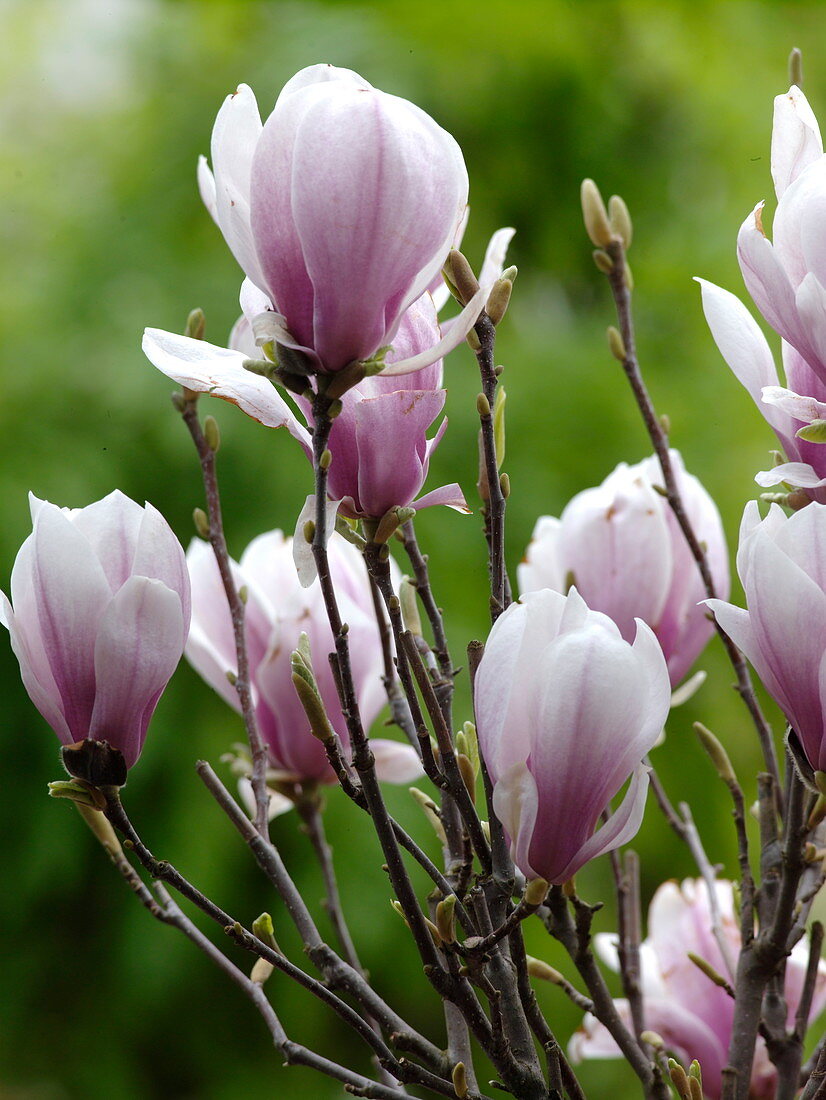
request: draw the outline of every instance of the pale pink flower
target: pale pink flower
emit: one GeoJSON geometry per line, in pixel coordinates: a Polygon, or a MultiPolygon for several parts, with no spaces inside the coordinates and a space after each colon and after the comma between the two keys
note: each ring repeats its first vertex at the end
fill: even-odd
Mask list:
{"type": "Polygon", "coordinates": [[[762,521],[756,500],[747,503],[741,524],[737,567],[746,597],[747,611],[718,599],[707,601],[718,622],[751,662],[765,687],[781,708],[799,740],[813,770],[826,771],[826,605],[826,505],[813,503],[788,517],[781,507],[773,504],[762,521]]]}
{"type": "Polygon", "coordinates": [[[670,688],[665,660],[652,630],[639,620],[633,645],[623,639],[616,624],[603,614],[589,609],[575,588],[566,595],[548,589],[531,593],[509,607],[493,626],[475,680],[475,706],[479,744],[493,782],[493,806],[509,838],[513,860],[525,876],[560,884],[571,878],[586,862],[629,841],[641,825],[649,772],[641,762],[659,736],[669,708],[670,688]],[[621,805],[595,833],[600,816],[630,776],[631,782],[621,805]]]}
{"type": "MultiPolygon", "coordinates": [[[[696,1058],[701,1065],[704,1094],[711,1100],[720,1100],[723,1067],[727,1064],[735,1004],[727,992],[711,981],[688,957],[690,952],[706,960],[718,973],[731,978],[726,959],[714,934],[707,887],[702,880],[686,880],[680,885],[670,880],[657,888],[648,913],[648,937],[641,945],[641,970],[645,1023],[686,1066],[696,1058]]],[[[619,1049],[605,1027],[589,1014],[571,1040],[569,1051],[573,1059],[622,1057],[619,1049]]],[[[728,958],[736,962],[741,942],[738,920],[734,910],[732,883],[718,880],[715,894],[721,917],[721,934],[728,958]]],[[[808,960],[808,943],[804,939],[795,946],[787,962],[785,985],[788,1026],[793,1027],[808,960]]],[[[776,1074],[762,1039],[758,1037],[749,1095],[752,1100],[767,1100],[775,1094],[776,1074]]],[[[619,970],[615,935],[597,934],[594,947],[612,969],[619,970]]],[[[826,1004],[826,965],[821,960],[810,1018],[816,1017],[826,1004]]],[[[626,1024],[631,1025],[628,1001],[618,999],[615,1003],[626,1024]]]]}
{"type": "Polygon", "coordinates": [[[11,603],[3,594],[1,622],[8,628],[24,684],[33,702],[65,746],[87,739],[107,742],[122,753],[127,768],[133,767],[141,752],[147,728],[162,693],[182,655],[190,623],[190,587],[183,550],[164,518],[149,503],[143,508],[117,490],[100,501],[78,510],[63,509],[30,495],[33,529],[18,553],[11,576],[11,603]]]}
{"type": "MultiPolygon", "coordinates": [[[[635,638],[637,617],[652,628],[665,654],[672,686],[680,682],[714,631],[702,602],[707,592],[683,534],[666,499],[653,487],[664,485],[659,460],[653,456],[635,465],[619,464],[600,486],[582,491],[569,502],[559,519],[545,516],[538,520],[524,561],[518,568],[519,589],[523,593],[546,587],[565,592],[572,583],[590,608],[613,618],[626,642],[635,638]]],[[[728,555],[721,520],[716,505],[696,477],[686,472],[679,452],[671,451],[671,461],[687,515],[699,540],[705,544],[708,562],[718,592],[725,599],[729,591],[728,555]]]]}
{"type": "Polygon", "coordinates": [[[803,490],[814,500],[826,502],[826,451],[818,444],[798,437],[796,433],[812,420],[826,417],[826,263],[821,245],[826,227],[826,163],[818,124],[802,92],[796,87],[776,98],[770,163],[778,201],[773,228],[773,243],[766,238],[762,201],[746,219],[738,234],[738,256],[746,286],[763,317],[782,338],[782,356],[786,386],[781,386],[772,353],[762,332],[742,303],[732,294],[700,279],[705,316],[717,346],[738,380],[743,384],[776,434],[788,461],[758,474],[755,480],[766,488],[784,483],[803,490]]]}
{"type": "MultiPolygon", "coordinates": [[[[299,581],[292,556],[292,540],[276,530],[253,539],[232,571],[237,585],[247,588],[245,619],[252,692],[259,729],[268,747],[270,766],[288,781],[336,783],[322,743],[314,737],[292,682],[291,656],[304,632],[308,635],[316,679],[330,722],[348,751],[349,737],[328,658],[335,648],[318,581],[305,589],[299,581]]],[[[362,723],[368,729],[385,703],[381,644],[365,568],[358,551],[336,534],[331,536],[328,547],[330,566],[342,617],[348,624],[353,673],[362,723]]],[[[193,621],[185,656],[199,673],[236,711],[240,709],[237,694],[226,673],[237,671],[234,637],[227,602],[213,554],[204,542],[194,541],[186,555],[192,581],[193,621]]],[[[409,745],[375,738],[371,742],[380,777],[396,782],[409,782],[421,773],[418,756],[409,745]]]]}

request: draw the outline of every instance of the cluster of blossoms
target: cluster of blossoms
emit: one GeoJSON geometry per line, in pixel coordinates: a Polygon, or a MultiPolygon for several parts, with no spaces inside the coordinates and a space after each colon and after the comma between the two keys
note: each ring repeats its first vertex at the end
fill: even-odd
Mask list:
{"type": "MultiPolygon", "coordinates": [[[[152,364],[189,391],[223,398],[268,427],[286,427],[324,478],[299,519],[295,541],[274,530],[255,538],[238,561],[224,561],[241,603],[254,719],[266,750],[271,814],[289,806],[307,788],[338,782],[334,751],[351,764],[353,720],[371,728],[405,665],[402,638],[380,608],[398,612],[399,575],[389,563],[388,598],[359,548],[325,527],[320,542],[343,626],[337,626],[323,581],[306,562],[316,517],[326,509],[357,544],[387,551],[376,535],[383,518],[438,504],[469,510],[458,484],[422,492],[446,419],[427,437],[445,407],[443,357],[464,340],[499,286],[511,229],[494,234],[478,281],[456,289],[462,311],[440,327],[441,272],[463,236],[469,180],[457,142],[418,107],[375,89],[352,71],[321,65],[302,70],[284,87],[266,123],[246,85],[225,101],[214,126],[210,168],[203,158],[197,173],[202,197],[244,273],[239,318],[224,348],[152,328],[143,347],[152,364]],[[295,680],[298,653],[330,735],[321,738],[295,680]],[[336,651],[347,634],[351,698],[336,651]],[[320,456],[318,419],[329,421],[320,456]]],[[[513,864],[543,900],[593,859],[628,842],[641,827],[651,768],[648,755],[659,742],[676,694],[718,624],[749,659],[788,720],[797,764],[810,788],[826,792],[826,466],[819,449],[826,425],[826,276],[819,247],[826,169],[817,123],[795,87],[776,107],[772,167],[779,201],[772,245],[764,237],[759,206],[742,227],[737,245],[747,286],[763,316],[782,337],[787,389],[781,389],[767,343],[742,303],[722,289],[703,283],[705,313],[720,350],[774,427],[789,461],[757,477],[762,486],[787,485],[791,517],[776,503],[763,520],[754,501],[743,514],[737,565],[749,609],[730,605],[728,559],[720,515],[707,492],[667,447],[636,465],[621,464],[597,487],[578,492],[558,518],[540,517],[518,574],[521,597],[496,616],[473,682],[478,743],[491,785],[490,812],[502,825],[513,864]],[[701,549],[705,579],[683,529],[687,523],[701,549]],[[666,497],[667,470],[683,516],[666,497]]],[[[182,653],[229,706],[241,712],[239,640],[220,559],[200,540],[185,553],[161,515],[118,494],[74,512],[32,498],[33,531],[19,552],[2,615],[33,703],[66,746],[103,741],[123,759],[117,787],[140,756],[149,721],[182,653]]],[[[662,885],[651,904],[648,939],[639,946],[647,1025],[683,1060],[700,1059],[706,1096],[718,1100],[735,1028],[735,1003],[689,956],[691,952],[732,982],[742,945],[730,882],[662,885]]],[[[369,742],[378,778],[408,784],[429,767],[429,740],[414,730],[415,747],[376,737],[369,742]]],[[[800,939],[788,947],[783,986],[790,1029],[800,1005],[808,952],[800,939]]],[[[616,1034],[590,1014],[571,1045],[575,1057],[615,1056],[616,1034]]],[[[753,1059],[750,1096],[769,1097],[777,1077],[763,1043],[753,1059]]],[[[815,1013],[826,1003],[826,968],[820,963],[810,1000],[815,1013]]],[[[617,947],[603,936],[595,942],[608,965],[618,965],[617,947]]],[[[634,1027],[629,1003],[617,1002],[618,1015],[634,1027]]]]}

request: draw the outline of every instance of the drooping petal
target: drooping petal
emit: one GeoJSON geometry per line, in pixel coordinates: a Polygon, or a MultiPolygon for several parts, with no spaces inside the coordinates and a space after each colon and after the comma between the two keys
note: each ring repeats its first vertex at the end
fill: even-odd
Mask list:
{"type": "Polygon", "coordinates": [[[248,415],[268,427],[285,427],[308,450],[311,445],[309,434],[269,381],[244,369],[243,364],[245,356],[238,352],[161,330],[146,329],[143,340],[143,350],[149,360],[163,373],[179,384],[197,392],[207,393],[236,405],[248,415]]]}

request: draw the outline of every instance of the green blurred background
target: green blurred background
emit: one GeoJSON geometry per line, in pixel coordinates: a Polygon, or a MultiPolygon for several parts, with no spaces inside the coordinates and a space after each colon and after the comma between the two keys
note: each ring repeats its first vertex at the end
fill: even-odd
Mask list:
{"type": "MultiPolygon", "coordinates": [[[[826,102],[826,40],[821,3],[503,2],[493,0],[261,3],[70,0],[1,3],[0,189],[2,370],[0,409],[0,581],[5,589],[16,550],[29,530],[26,490],[63,505],[82,506],[117,487],[162,509],[185,544],[202,489],[188,436],[169,403],[170,385],[140,355],[140,332],[146,324],[180,331],[189,308],[203,306],[211,340],[221,343],[236,317],[240,273],[197,196],[194,170],[223,97],[242,81],[252,84],[265,114],[284,81],[302,66],[322,60],[357,69],[375,85],[416,101],[457,137],[470,172],[472,213],[464,250],[477,263],[494,228],[517,227],[510,258],[520,269],[515,298],[498,346],[508,392],[509,562],[515,568],[539,513],[558,514],[574,492],[597,483],[621,460],[637,461],[650,450],[620,371],[605,348],[610,302],[579,221],[578,186],[583,175],[624,196],[632,210],[640,354],[657,407],[671,417],[674,443],[719,502],[733,546],[740,512],[774,438],[717,354],[703,323],[694,274],[739,291],[734,244],[737,227],[758,199],[772,199],[768,159],[772,98],[787,87],[786,58],[792,45],[804,48],[806,90],[817,112],[826,102]]],[[[29,1100],[76,1098],[342,1096],[340,1087],[303,1069],[284,1070],[251,1006],[181,935],[154,923],[123,886],[71,807],[46,798],[46,781],[60,777],[56,740],[25,697],[9,647],[2,643],[3,727],[0,736],[0,1096],[29,1100]]],[[[242,733],[237,720],[183,664],[160,705],[143,758],[126,791],[127,806],[147,841],[225,907],[247,921],[270,908],[283,947],[298,950],[286,916],[193,772],[198,757],[213,761],[242,733]]],[[[403,925],[392,913],[378,849],[364,819],[331,790],[327,817],[350,924],[377,985],[416,1024],[442,1042],[441,1007],[421,976],[403,925]]],[[[734,873],[728,802],[690,733],[699,717],[719,733],[745,777],[758,768],[753,735],[731,688],[731,674],[715,641],[701,660],[710,681],[673,719],[656,761],[674,799],[693,801],[709,851],[734,873]]],[[[291,530],[310,481],[308,467],[292,440],[205,401],[222,428],[221,473],[230,548],[237,556],[254,535],[275,525],[291,530]]],[[[418,523],[457,654],[486,631],[486,580],[479,518],[431,510],[418,523]]],[[[476,476],[475,364],[464,347],[447,362],[449,430],[432,464],[430,487],[458,478],[471,499],[476,476]]],[[[367,1058],[333,1018],[276,975],[268,987],[292,1038],[366,1070],[367,1058]]],[[[637,845],[643,856],[645,903],[663,878],[691,875],[693,865],[650,805],[637,845]]],[[[273,827],[290,868],[313,905],[323,892],[308,842],[288,815],[273,827]]],[[[635,1082],[618,1062],[583,1067],[587,1095],[635,1096],[635,1082]]],[[[578,1013],[551,987],[538,992],[563,1043],[577,1025],[578,1013]]],[[[404,790],[387,793],[393,812],[437,854],[426,825],[404,790]]],[[[585,897],[611,899],[605,865],[578,876],[585,897]]],[[[532,928],[528,950],[566,969],[554,944],[532,928]]],[[[468,692],[462,683],[457,715],[468,717],[468,692]]],[[[612,928],[610,902],[596,927],[612,928]]]]}

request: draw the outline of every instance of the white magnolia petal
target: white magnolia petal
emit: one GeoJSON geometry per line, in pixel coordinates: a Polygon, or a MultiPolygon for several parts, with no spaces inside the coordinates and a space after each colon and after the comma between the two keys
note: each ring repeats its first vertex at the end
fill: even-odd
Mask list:
{"type": "Polygon", "coordinates": [[[420,757],[411,745],[388,739],[370,738],[370,747],[375,759],[376,773],[380,780],[397,784],[409,783],[421,777],[423,770],[420,757]]]}
{"type": "Polygon", "coordinates": [[[141,345],[147,357],[160,371],[179,384],[195,391],[207,393],[236,405],[248,415],[268,427],[284,427],[307,449],[311,444],[310,435],[271,383],[266,379],[243,368],[245,356],[239,352],[161,330],[147,328],[141,345]]]}
{"type": "MultiPolygon", "coordinates": [[[[304,532],[308,521],[316,522],[315,495],[308,495],[298,517],[292,545],[293,557],[301,586],[307,589],[318,577],[312,550],[312,544],[308,542],[304,532]]],[[[325,509],[325,543],[329,541],[330,534],[335,530],[336,517],[341,500],[328,500],[325,509]]]]}
{"type": "Polygon", "coordinates": [[[798,462],[791,462],[778,465],[769,470],[758,472],[753,480],[763,488],[770,488],[783,483],[799,488],[808,489],[817,489],[826,486],[826,478],[822,478],[809,464],[798,462]]]}
{"type": "Polygon", "coordinates": [[[393,376],[411,373],[430,365],[446,355],[461,343],[478,319],[484,307],[490,288],[482,286],[458,316],[452,320],[449,330],[436,345],[410,358],[388,364],[381,373],[385,376],[393,376]]]}

